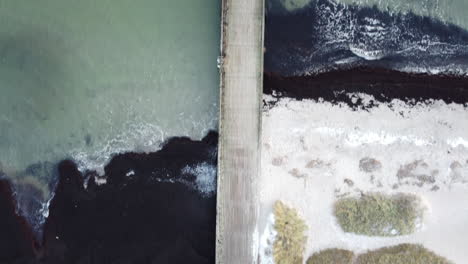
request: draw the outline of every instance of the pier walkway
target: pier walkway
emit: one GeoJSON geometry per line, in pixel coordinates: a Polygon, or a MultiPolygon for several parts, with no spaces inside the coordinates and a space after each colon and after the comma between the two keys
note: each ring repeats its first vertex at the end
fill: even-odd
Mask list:
{"type": "Polygon", "coordinates": [[[259,209],[256,186],[259,172],[260,157],[261,101],[262,91],[263,55],[264,0],[224,0],[222,10],[222,32],[220,70],[221,74],[220,117],[219,166],[218,170],[217,241],[216,264],[244,264],[257,263],[257,248],[260,231],[256,228],[259,209]]]}

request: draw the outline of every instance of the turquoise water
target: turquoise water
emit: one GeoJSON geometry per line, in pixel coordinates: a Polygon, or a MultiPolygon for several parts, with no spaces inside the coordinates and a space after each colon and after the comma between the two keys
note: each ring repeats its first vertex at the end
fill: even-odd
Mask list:
{"type": "Polygon", "coordinates": [[[18,171],[33,163],[48,161],[54,162],[67,157],[76,159],[82,168],[101,168],[112,154],[129,150],[148,151],[157,149],[162,141],[171,136],[182,135],[200,139],[209,129],[216,129],[218,108],[218,70],[216,66],[216,59],[219,53],[219,39],[220,1],[212,0],[98,0],[0,0],[0,162],[5,172],[18,171]]]}

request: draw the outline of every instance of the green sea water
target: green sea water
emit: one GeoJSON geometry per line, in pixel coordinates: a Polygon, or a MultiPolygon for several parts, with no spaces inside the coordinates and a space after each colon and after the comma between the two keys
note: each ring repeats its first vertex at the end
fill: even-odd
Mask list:
{"type": "Polygon", "coordinates": [[[74,158],[83,168],[101,168],[112,154],[125,151],[148,151],[157,149],[162,141],[172,136],[202,137],[208,130],[217,128],[219,84],[216,60],[219,54],[220,18],[220,0],[79,0],[0,0],[0,163],[4,171],[18,171],[34,163],[48,161],[54,162],[67,157],[74,158]]]}

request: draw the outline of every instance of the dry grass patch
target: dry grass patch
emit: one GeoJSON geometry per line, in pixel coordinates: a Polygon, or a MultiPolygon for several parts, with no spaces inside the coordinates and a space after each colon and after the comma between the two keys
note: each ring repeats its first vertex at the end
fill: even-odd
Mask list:
{"type": "Polygon", "coordinates": [[[306,264],[453,264],[453,263],[429,250],[420,245],[414,244],[401,244],[394,246],[381,248],[356,256],[353,252],[346,250],[336,248],[324,250],[314,254],[307,260],[306,264]]]}
{"type": "Polygon", "coordinates": [[[354,264],[451,264],[451,262],[444,258],[438,255],[420,245],[408,244],[403,244],[395,246],[383,248],[366,253],[359,256],[354,264]]]}
{"type": "Polygon", "coordinates": [[[307,241],[307,238],[305,234],[307,227],[303,219],[298,214],[296,210],[285,205],[284,203],[277,201],[274,206],[275,223],[274,227],[277,233],[276,239],[273,245],[273,255],[276,264],[303,264],[303,256],[305,249],[305,245],[307,241]]]}
{"type": "Polygon", "coordinates": [[[398,236],[413,233],[418,225],[422,221],[424,210],[420,198],[414,195],[408,194],[385,195],[378,193],[365,194],[358,198],[344,198],[337,201],[334,207],[334,212],[339,224],[345,232],[353,233],[371,236],[398,236]]]}
{"type": "Polygon", "coordinates": [[[306,264],[353,264],[354,254],[352,251],[342,249],[332,248],[334,249],[329,249],[321,251],[312,255],[307,261],[306,264]]]}

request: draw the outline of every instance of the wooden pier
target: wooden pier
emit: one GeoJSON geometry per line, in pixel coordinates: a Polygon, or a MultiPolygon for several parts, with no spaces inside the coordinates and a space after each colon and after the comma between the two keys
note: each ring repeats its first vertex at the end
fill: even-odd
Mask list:
{"type": "Polygon", "coordinates": [[[256,198],[260,159],[261,100],[262,92],[263,54],[264,0],[223,0],[222,11],[222,31],[220,69],[221,74],[220,85],[220,128],[217,209],[217,230],[216,263],[221,264],[244,264],[257,263],[259,231],[257,227],[257,221],[259,210],[258,198],[256,198]]]}

